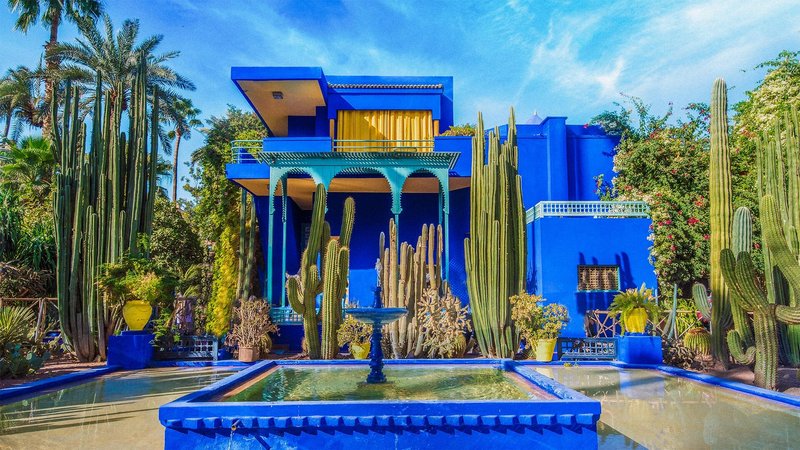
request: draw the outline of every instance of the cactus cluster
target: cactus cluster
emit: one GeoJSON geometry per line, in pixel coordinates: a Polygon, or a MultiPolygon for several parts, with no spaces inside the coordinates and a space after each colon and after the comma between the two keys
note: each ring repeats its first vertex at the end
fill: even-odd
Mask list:
{"type": "Polygon", "coordinates": [[[469,295],[477,341],[482,353],[489,357],[512,358],[519,347],[519,337],[511,318],[510,296],[524,292],[526,272],[526,256],[525,225],[520,176],[518,172],[518,153],[514,113],[512,108],[509,121],[507,140],[501,144],[499,129],[490,132],[488,138],[488,160],[482,117],[479,113],[477,128],[480,132],[473,137],[471,186],[470,191],[470,237],[465,239],[465,262],[469,295]]]}
{"type": "Polygon", "coordinates": [[[393,219],[389,220],[389,244],[386,248],[386,237],[384,233],[380,234],[378,270],[382,304],[386,307],[406,307],[409,313],[385,327],[391,346],[391,356],[397,359],[408,357],[421,357],[424,351],[424,338],[418,312],[418,303],[425,291],[432,290],[441,294],[449,294],[449,286],[442,279],[443,234],[441,225],[423,225],[416,247],[404,242],[398,246],[397,229],[393,219]]]}
{"type": "Polygon", "coordinates": [[[52,129],[52,140],[57,160],[55,175],[54,212],[57,253],[57,286],[60,324],[64,335],[81,361],[92,361],[99,355],[104,359],[107,339],[118,326],[119,312],[106,305],[94,282],[104,264],[116,262],[123,254],[129,253],[134,256],[147,251],[139,246],[141,237],[152,232],[153,209],[157,193],[156,172],[158,145],[158,93],[155,88],[148,92],[146,61],[140,61],[133,84],[127,111],[128,133],[122,132],[123,100],[104,97],[102,74],[97,73],[90,133],[81,117],[81,103],[80,90],[66,82],[65,94],[50,105],[52,118],[62,118],[52,129]],[[152,104],[148,115],[148,99],[152,99],[152,104]]]}
{"type": "Polygon", "coordinates": [[[355,214],[355,203],[352,197],[348,197],[344,203],[341,229],[339,239],[332,239],[330,225],[325,219],[327,200],[325,188],[322,184],[317,184],[312,211],[312,221],[307,246],[302,255],[299,271],[296,275],[288,276],[286,284],[287,294],[292,309],[303,317],[306,351],[311,359],[334,359],[339,350],[336,334],[342,319],[342,302],[348,286],[350,245],[355,214]],[[323,335],[321,343],[318,330],[318,315],[316,307],[316,298],[319,294],[323,295],[321,310],[323,335]]]}
{"type": "MultiPolygon", "coordinates": [[[[784,116],[782,121],[776,123],[774,129],[766,133],[756,141],[759,172],[757,185],[760,198],[770,194],[775,201],[786,232],[783,236],[786,245],[796,260],[800,255],[800,244],[798,244],[797,230],[800,226],[800,127],[796,108],[792,107],[784,116]]],[[[776,263],[774,253],[770,243],[764,238],[764,260],[767,295],[770,303],[799,307],[800,301],[786,275],[776,263]]],[[[800,366],[800,325],[780,325],[782,360],[793,366],[800,366]]]]}
{"type": "MultiPolygon", "coordinates": [[[[730,180],[730,166],[726,165],[727,127],[722,118],[727,107],[724,80],[716,80],[712,96],[711,158],[712,258],[712,271],[717,267],[723,276],[724,286],[714,287],[716,276],[712,273],[711,281],[714,299],[711,311],[714,354],[720,358],[716,345],[719,338],[725,334],[731,357],[743,364],[754,365],[755,385],[775,390],[778,364],[781,359],[792,364],[800,364],[800,265],[798,261],[800,250],[797,229],[800,224],[800,144],[797,114],[794,108],[776,127],[773,135],[767,134],[757,142],[758,170],[758,188],[760,199],[760,221],[765,249],[765,284],[761,283],[750,254],[752,243],[752,221],[750,211],[740,207],[733,216],[732,231],[726,231],[723,217],[731,202],[724,192],[725,179],[730,180]],[[729,312],[734,328],[727,330],[731,323],[726,319],[729,312]],[[725,288],[730,289],[730,295],[726,295],[725,288]],[[728,232],[730,239],[724,244],[728,232]]],[[[704,287],[696,285],[693,291],[697,304],[704,316],[708,315],[704,287]]]]}

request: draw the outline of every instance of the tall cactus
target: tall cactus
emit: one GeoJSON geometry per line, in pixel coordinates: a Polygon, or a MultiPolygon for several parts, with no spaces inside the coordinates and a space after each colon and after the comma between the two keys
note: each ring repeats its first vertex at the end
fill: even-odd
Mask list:
{"type": "MultiPolygon", "coordinates": [[[[745,207],[740,207],[735,212],[733,221],[732,244],[732,250],[734,255],[739,255],[744,252],[749,254],[752,246],[752,216],[749,209],[745,207]]],[[[746,312],[741,306],[741,300],[735,298],[739,293],[736,291],[729,292],[732,303],[730,305],[734,328],[733,330],[738,334],[738,338],[745,346],[749,346],[753,345],[754,337],[749,317],[746,312]]]]}
{"type": "Polygon", "coordinates": [[[64,335],[82,362],[105,357],[107,337],[117,329],[120,312],[106,304],[95,288],[95,280],[103,264],[115,262],[125,253],[140,255],[139,238],[151,232],[156,191],[155,180],[158,146],[158,92],[154,89],[148,94],[146,61],[140,61],[132,87],[127,114],[128,134],[122,132],[122,99],[105,98],[101,73],[97,74],[90,134],[80,118],[80,91],[67,82],[64,96],[50,104],[52,117],[62,119],[52,130],[52,140],[57,158],[53,204],[57,253],[57,286],[60,322],[64,335]],[[152,98],[150,112],[148,116],[148,97],[152,98]]]}
{"type": "Polygon", "coordinates": [[[712,294],[711,328],[712,332],[712,350],[715,357],[724,364],[728,364],[728,354],[725,342],[725,332],[731,323],[730,300],[727,287],[724,282],[720,265],[720,253],[723,249],[730,248],[731,242],[732,197],[730,166],[730,153],[728,145],[727,100],[727,88],[724,79],[716,79],[712,91],[710,110],[711,125],[710,130],[710,173],[709,177],[710,195],[710,275],[709,284],[712,294]]]}
{"type": "Polygon", "coordinates": [[[312,222],[307,246],[302,255],[299,271],[296,275],[288,276],[286,284],[287,294],[292,309],[303,317],[304,330],[308,354],[311,359],[333,359],[338,352],[336,334],[341,318],[341,302],[346,292],[349,274],[349,248],[354,220],[355,208],[354,200],[350,196],[345,201],[340,235],[338,240],[331,240],[330,224],[324,219],[327,203],[325,187],[320,183],[316,188],[315,198],[312,210],[312,222]],[[323,340],[320,344],[316,306],[316,296],[323,294],[322,314],[323,318],[323,340]]]}
{"type": "MultiPolygon", "coordinates": [[[[727,249],[721,252],[721,262],[725,280],[737,294],[731,298],[744,310],[752,314],[755,331],[754,346],[746,346],[738,331],[734,329],[727,334],[731,353],[738,362],[745,364],[754,364],[755,384],[768,389],[775,389],[776,385],[779,356],[778,331],[778,323],[800,325],[800,307],[770,304],[767,294],[757,283],[758,278],[748,252],[742,252],[735,256],[731,250],[727,249]]],[[[761,223],[764,240],[770,247],[775,264],[786,279],[795,295],[800,294],[800,265],[787,244],[780,211],[774,198],[770,195],[765,195],[760,201],[761,223]]]]}
{"type": "MultiPolygon", "coordinates": [[[[797,237],[797,230],[800,226],[800,142],[797,109],[793,107],[781,120],[777,121],[773,130],[764,134],[757,142],[758,176],[758,190],[760,196],[771,195],[777,203],[781,218],[785,224],[786,231],[784,238],[786,245],[795,258],[800,257],[800,244],[797,237]]],[[[800,306],[800,298],[790,289],[784,273],[778,269],[769,243],[765,242],[764,251],[765,278],[767,286],[767,295],[770,302],[781,305],[800,306]]],[[[800,366],[800,326],[788,325],[781,328],[783,359],[792,366],[800,366]]]]}
{"type": "Polygon", "coordinates": [[[520,175],[518,173],[518,154],[514,113],[512,108],[508,128],[508,137],[501,145],[498,128],[488,134],[488,161],[482,117],[479,113],[477,128],[478,132],[473,138],[470,198],[470,237],[465,239],[465,263],[468,281],[468,290],[477,340],[482,353],[490,357],[513,357],[518,347],[519,337],[511,318],[509,297],[525,290],[526,264],[525,226],[520,175]]]}

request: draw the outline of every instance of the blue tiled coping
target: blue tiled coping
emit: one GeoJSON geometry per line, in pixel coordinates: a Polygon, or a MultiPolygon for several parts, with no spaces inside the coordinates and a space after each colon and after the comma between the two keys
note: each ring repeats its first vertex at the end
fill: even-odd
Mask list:
{"type": "Polygon", "coordinates": [[[596,424],[600,413],[600,402],[589,398],[511,360],[470,360],[386,360],[387,365],[465,365],[492,367],[516,373],[532,384],[554,395],[557,399],[529,400],[441,401],[394,400],[378,401],[230,402],[216,402],[211,400],[277,366],[366,366],[368,362],[349,360],[323,361],[264,361],[218,382],[160,407],[159,420],[165,427],[165,446],[169,449],[226,447],[239,448],[293,448],[304,449],[327,448],[433,448],[437,449],[506,448],[512,445],[522,448],[597,448],[596,424]]]}
{"type": "Polygon", "coordinates": [[[0,403],[7,403],[12,400],[19,400],[41,394],[47,391],[64,388],[65,386],[111,373],[121,369],[116,366],[106,366],[62,375],[22,384],[2,389],[0,389],[0,403]]]}

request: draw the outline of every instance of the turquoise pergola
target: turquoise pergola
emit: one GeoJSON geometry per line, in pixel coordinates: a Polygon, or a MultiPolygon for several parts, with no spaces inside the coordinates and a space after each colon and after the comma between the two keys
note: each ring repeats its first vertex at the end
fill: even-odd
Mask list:
{"type": "MultiPolygon", "coordinates": [[[[399,221],[402,210],[402,189],[407,178],[417,172],[428,172],[438,180],[439,190],[439,223],[443,225],[445,249],[443,276],[447,280],[449,272],[449,175],[460,154],[456,152],[260,152],[255,156],[263,163],[269,165],[269,208],[267,266],[267,281],[265,298],[272,294],[274,267],[273,261],[275,198],[278,184],[282,187],[281,191],[283,236],[286,237],[287,180],[290,174],[308,174],[316,184],[323,184],[327,191],[331,182],[337,175],[348,174],[381,174],[388,182],[392,198],[391,209],[399,231],[399,221]]],[[[281,271],[286,274],[286,238],[282,243],[281,271]]],[[[286,291],[285,286],[281,288],[281,306],[286,307],[286,291]]]]}

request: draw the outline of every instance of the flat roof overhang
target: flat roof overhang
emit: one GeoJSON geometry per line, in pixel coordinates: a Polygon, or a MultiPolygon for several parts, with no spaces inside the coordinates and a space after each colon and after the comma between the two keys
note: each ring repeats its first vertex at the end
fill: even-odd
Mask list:
{"type": "Polygon", "coordinates": [[[288,116],[316,116],[316,107],[326,106],[327,84],[322,68],[316,67],[231,67],[231,78],[253,109],[274,136],[286,136],[288,132],[288,116]],[[272,93],[279,93],[281,98],[272,93]]]}

